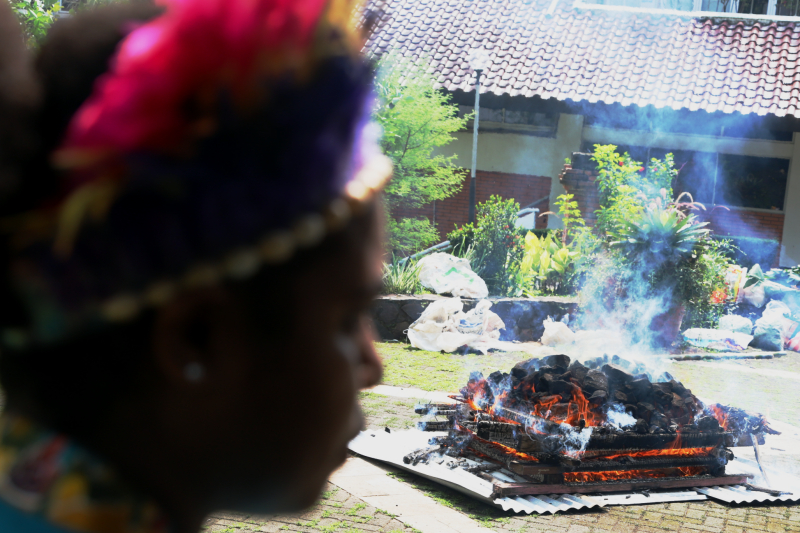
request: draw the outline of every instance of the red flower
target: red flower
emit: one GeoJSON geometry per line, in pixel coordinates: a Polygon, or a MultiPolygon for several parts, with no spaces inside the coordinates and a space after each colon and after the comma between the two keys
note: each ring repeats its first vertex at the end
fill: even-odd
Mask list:
{"type": "Polygon", "coordinates": [[[639,172],[643,172],[645,170],[644,167],[640,167],[638,170],[639,172]]]}
{"type": "Polygon", "coordinates": [[[622,166],[624,166],[624,162],[623,161],[619,161],[619,165],[622,166]]]}
{"type": "Polygon", "coordinates": [[[727,296],[725,289],[717,289],[712,292],[710,300],[712,301],[710,302],[715,304],[722,303],[726,300],[727,296]]]}

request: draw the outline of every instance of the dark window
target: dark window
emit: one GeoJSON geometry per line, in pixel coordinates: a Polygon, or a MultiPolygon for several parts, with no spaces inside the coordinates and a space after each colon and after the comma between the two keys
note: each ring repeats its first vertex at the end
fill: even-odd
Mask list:
{"type": "Polygon", "coordinates": [[[733,206],[783,210],[789,163],[787,159],[770,158],[723,154],[719,154],[717,189],[717,199],[716,203],[733,206]]]}
{"type": "MultiPolygon", "coordinates": [[[[544,113],[528,111],[515,110],[504,108],[492,108],[481,106],[479,115],[479,123],[482,128],[487,128],[487,130],[503,130],[502,125],[521,126],[530,126],[535,129],[554,134],[557,128],[559,113],[544,113]]],[[[459,105],[459,116],[463,116],[473,111],[473,106],[459,105]]]]}

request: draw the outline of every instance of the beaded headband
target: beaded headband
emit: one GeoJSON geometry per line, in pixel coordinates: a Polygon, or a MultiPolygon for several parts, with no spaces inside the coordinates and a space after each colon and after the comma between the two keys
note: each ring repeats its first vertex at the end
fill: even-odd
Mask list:
{"type": "Polygon", "coordinates": [[[33,344],[53,344],[109,324],[131,320],[146,308],[162,305],[181,290],[251,277],[264,265],[288,261],[296,250],[316,246],[326,235],[340,229],[380,191],[392,174],[390,161],[378,151],[376,127],[370,123],[372,71],[359,54],[362,44],[355,19],[358,13],[352,0],[157,0],[166,10],[159,17],[132,29],[122,41],[107,73],[97,80],[92,94],[72,118],[63,143],[53,155],[53,165],[64,170],[63,194],[37,210],[0,222],[9,239],[9,282],[31,317],[30,328],[4,328],[1,340],[6,347],[22,349],[33,344]]]}

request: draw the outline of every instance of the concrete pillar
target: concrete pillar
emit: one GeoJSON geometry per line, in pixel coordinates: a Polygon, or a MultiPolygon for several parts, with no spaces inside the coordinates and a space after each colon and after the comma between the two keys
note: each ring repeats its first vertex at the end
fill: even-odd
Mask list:
{"type": "Polygon", "coordinates": [[[800,134],[796,131],[793,135],[793,150],[788,173],[786,194],[784,204],[784,221],[781,246],[780,266],[795,266],[800,264],[800,134]]]}
{"type": "MultiPolygon", "coordinates": [[[[584,117],[581,115],[574,115],[560,114],[557,133],[557,142],[553,156],[553,168],[548,176],[552,177],[552,182],[549,207],[555,212],[556,208],[555,203],[558,196],[566,192],[558,179],[563,167],[566,158],[571,157],[572,153],[579,151],[581,146],[584,117]]],[[[548,216],[548,228],[559,228],[563,227],[561,222],[557,217],[548,216]]]]}

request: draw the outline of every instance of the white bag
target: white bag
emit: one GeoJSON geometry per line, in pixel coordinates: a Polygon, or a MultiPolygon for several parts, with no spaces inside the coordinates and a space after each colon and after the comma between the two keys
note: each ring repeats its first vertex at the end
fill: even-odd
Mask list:
{"type": "Polygon", "coordinates": [[[544,327],[544,332],[541,340],[541,344],[552,347],[562,345],[572,344],[575,340],[575,334],[567,325],[562,322],[554,321],[549,317],[543,321],[544,327]]]}
{"type": "Polygon", "coordinates": [[[734,332],[743,333],[749,335],[753,332],[753,324],[751,320],[745,317],[734,315],[726,315],[721,317],[719,321],[718,330],[730,331],[734,332]]]}
{"type": "Polygon", "coordinates": [[[730,331],[699,328],[692,328],[685,331],[683,335],[686,341],[693,346],[701,348],[709,348],[725,352],[731,351],[736,352],[744,351],[753,339],[753,335],[730,331]]]}
{"type": "Polygon", "coordinates": [[[450,293],[454,296],[482,299],[488,297],[488,289],[483,279],[473,272],[468,261],[445,253],[435,253],[421,259],[418,264],[420,268],[420,281],[423,286],[432,290],[438,294],[450,293]]]}
{"type": "Polygon", "coordinates": [[[501,318],[490,310],[492,303],[487,300],[483,300],[467,313],[463,313],[463,304],[459,297],[450,299],[438,300],[429,305],[415,322],[411,324],[407,332],[410,343],[413,347],[430,351],[438,351],[453,352],[464,346],[471,346],[486,353],[492,341],[499,339],[500,331],[505,326],[501,318]]]}

